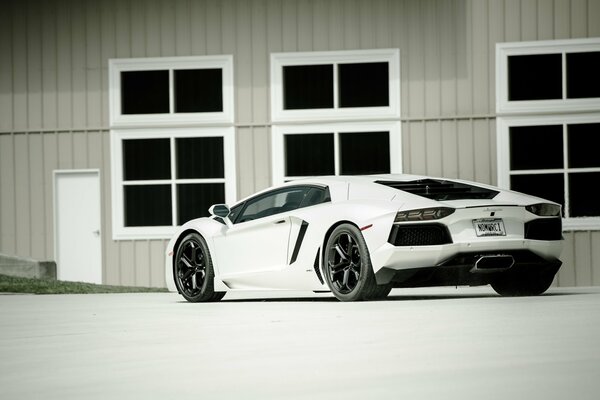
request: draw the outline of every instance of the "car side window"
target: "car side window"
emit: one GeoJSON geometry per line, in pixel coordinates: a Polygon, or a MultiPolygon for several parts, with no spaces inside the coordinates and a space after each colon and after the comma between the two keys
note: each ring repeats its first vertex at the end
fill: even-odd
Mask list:
{"type": "Polygon", "coordinates": [[[234,224],[238,216],[243,207],[244,203],[241,203],[231,208],[229,216],[230,222],[231,220],[234,224]]]}
{"type": "Polygon", "coordinates": [[[235,223],[245,222],[293,210],[299,208],[307,193],[310,188],[304,187],[291,187],[277,190],[247,201],[245,206],[236,220],[235,223]]]}
{"type": "Polygon", "coordinates": [[[323,188],[313,187],[310,188],[300,206],[300,208],[312,206],[323,203],[331,201],[329,192],[328,188],[323,188]]]}

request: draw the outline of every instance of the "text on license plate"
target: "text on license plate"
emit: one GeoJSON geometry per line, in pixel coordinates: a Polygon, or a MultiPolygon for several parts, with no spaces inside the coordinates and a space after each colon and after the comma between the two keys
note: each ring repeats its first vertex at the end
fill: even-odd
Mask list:
{"type": "Polygon", "coordinates": [[[485,236],[505,236],[506,234],[504,226],[502,219],[477,219],[473,220],[473,224],[478,237],[485,236]]]}

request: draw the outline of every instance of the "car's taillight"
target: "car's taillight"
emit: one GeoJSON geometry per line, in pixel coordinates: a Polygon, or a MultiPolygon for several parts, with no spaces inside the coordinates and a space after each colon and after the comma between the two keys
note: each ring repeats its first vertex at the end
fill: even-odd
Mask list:
{"type": "Polygon", "coordinates": [[[397,214],[394,222],[424,221],[429,220],[435,220],[443,218],[448,216],[454,213],[455,209],[446,207],[438,207],[436,208],[430,208],[400,211],[397,214]]]}
{"type": "Polygon", "coordinates": [[[527,211],[539,216],[559,216],[561,213],[561,207],[560,205],[545,203],[539,203],[537,204],[529,205],[525,207],[527,211]]]}

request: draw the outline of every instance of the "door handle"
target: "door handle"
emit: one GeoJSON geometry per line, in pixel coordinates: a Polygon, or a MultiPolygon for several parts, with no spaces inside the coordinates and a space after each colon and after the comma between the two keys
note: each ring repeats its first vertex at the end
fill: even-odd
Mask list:
{"type": "Polygon", "coordinates": [[[284,220],[279,220],[275,222],[273,223],[275,224],[281,224],[287,222],[284,220]]]}
{"type": "Polygon", "coordinates": [[[95,230],[91,233],[93,233],[93,235],[98,236],[100,235],[100,230],[95,230]]]}

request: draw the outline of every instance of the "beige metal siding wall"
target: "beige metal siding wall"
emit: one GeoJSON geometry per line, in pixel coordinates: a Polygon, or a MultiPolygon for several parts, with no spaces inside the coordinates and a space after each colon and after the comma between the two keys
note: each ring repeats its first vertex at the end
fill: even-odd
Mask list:
{"type": "MultiPolygon", "coordinates": [[[[405,172],[465,178],[488,183],[496,182],[495,93],[495,42],[600,36],[600,0],[471,0],[374,0],[299,0],[192,0],[16,1],[4,2],[0,16],[0,252],[44,259],[53,259],[53,229],[52,170],[63,168],[100,168],[102,182],[104,275],[105,283],[163,286],[162,256],[165,240],[111,241],[110,160],[108,125],[108,58],[234,54],[237,140],[238,195],[245,196],[270,184],[269,53],[274,52],[356,49],[396,47],[401,49],[403,158],[405,172]]],[[[600,232],[566,233],[565,265],[558,277],[559,285],[600,285],[600,232]]]]}

